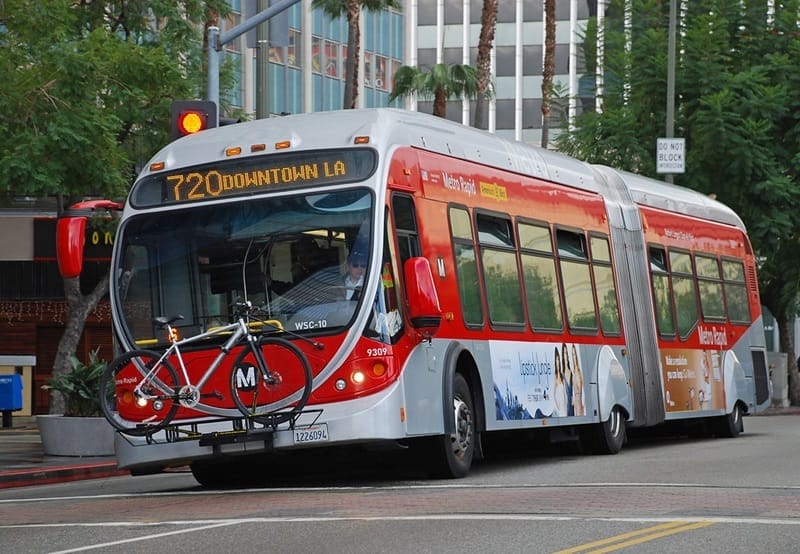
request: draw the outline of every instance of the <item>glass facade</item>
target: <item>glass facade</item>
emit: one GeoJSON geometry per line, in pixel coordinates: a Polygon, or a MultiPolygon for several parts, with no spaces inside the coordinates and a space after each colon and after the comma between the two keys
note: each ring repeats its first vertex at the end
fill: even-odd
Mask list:
{"type": "MultiPolygon", "coordinates": [[[[345,16],[333,19],[321,10],[311,8],[311,0],[303,0],[287,9],[279,27],[277,44],[273,39],[269,48],[268,75],[265,94],[258,92],[257,44],[240,38],[225,47],[225,60],[235,67],[235,90],[222,100],[233,108],[252,114],[269,112],[274,115],[340,109],[343,103],[348,28],[345,16]],[[257,109],[262,103],[269,109],[257,109]]],[[[403,64],[416,66],[424,70],[439,62],[476,64],[482,0],[440,0],[443,10],[437,9],[439,2],[403,3],[403,10],[362,11],[362,40],[357,107],[387,107],[394,72],[403,64]],[[415,51],[406,51],[406,42],[413,42],[415,51]]],[[[518,12],[516,3],[500,2],[499,7],[492,64],[493,97],[489,100],[488,130],[503,136],[537,144],[541,141],[542,115],[542,78],[544,47],[544,17],[542,0],[524,0],[518,12]]],[[[557,2],[556,19],[555,85],[557,93],[550,128],[555,129],[568,119],[594,106],[593,90],[579,85],[594,76],[587,74],[581,43],[589,18],[597,16],[601,3],[591,0],[580,0],[574,3],[557,2]]],[[[447,118],[467,124],[473,124],[474,102],[464,106],[459,100],[449,100],[447,118]]],[[[430,98],[396,100],[392,105],[430,113],[433,107],[430,98]]],[[[245,2],[230,0],[234,12],[223,24],[222,32],[248,19],[243,12],[245,2]]]]}
{"type": "MultiPolygon", "coordinates": [[[[257,49],[246,47],[247,42],[243,36],[225,46],[225,62],[233,65],[235,77],[235,89],[223,99],[233,109],[239,109],[254,116],[259,101],[267,101],[270,114],[275,115],[341,109],[343,100],[348,30],[346,16],[334,19],[318,9],[311,9],[310,2],[303,1],[287,9],[288,35],[287,44],[276,44],[272,40],[269,49],[268,92],[259,99],[257,49]],[[310,37],[303,32],[303,20],[309,21],[310,37]],[[309,67],[304,66],[304,59],[310,59],[309,67]],[[310,56],[306,56],[305,48],[310,49],[310,56]],[[304,9],[310,12],[304,18],[304,9]]],[[[362,40],[360,77],[363,82],[358,105],[365,107],[387,107],[393,72],[403,63],[404,31],[404,19],[402,13],[392,10],[373,12],[363,10],[362,15],[362,40]]],[[[222,32],[246,20],[241,2],[231,0],[233,14],[224,22],[222,32]]]]}

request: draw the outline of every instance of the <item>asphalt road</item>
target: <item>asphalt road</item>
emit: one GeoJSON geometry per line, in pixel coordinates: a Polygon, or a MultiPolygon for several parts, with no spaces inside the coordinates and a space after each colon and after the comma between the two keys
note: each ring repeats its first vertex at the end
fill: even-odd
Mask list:
{"type": "Polygon", "coordinates": [[[518,441],[497,449],[464,480],[431,482],[401,456],[370,453],[357,459],[331,460],[320,457],[298,460],[261,472],[252,486],[214,490],[202,489],[186,472],[144,477],[121,477],[0,491],[0,551],[17,553],[98,551],[153,552],[309,552],[609,552],[624,549],[628,552],[797,552],[800,548],[800,479],[796,466],[800,455],[800,418],[784,416],[760,416],[745,419],[746,433],[737,439],[633,438],[618,456],[583,456],[518,441]]]}

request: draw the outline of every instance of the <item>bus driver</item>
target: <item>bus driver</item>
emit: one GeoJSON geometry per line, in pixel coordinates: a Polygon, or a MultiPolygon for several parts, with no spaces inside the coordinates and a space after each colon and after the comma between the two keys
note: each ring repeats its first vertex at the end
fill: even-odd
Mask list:
{"type": "Polygon", "coordinates": [[[345,298],[348,300],[358,300],[361,289],[363,286],[363,281],[366,262],[365,256],[357,250],[353,250],[347,258],[346,267],[346,272],[343,278],[345,290],[345,298]]]}

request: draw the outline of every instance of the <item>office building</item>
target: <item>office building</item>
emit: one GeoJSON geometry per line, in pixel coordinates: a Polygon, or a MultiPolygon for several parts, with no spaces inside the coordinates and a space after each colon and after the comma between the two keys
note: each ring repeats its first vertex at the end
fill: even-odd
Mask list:
{"type": "MultiPolygon", "coordinates": [[[[378,13],[362,11],[362,42],[358,107],[387,107],[394,71],[402,64],[428,68],[437,63],[475,63],[483,2],[479,0],[404,0],[401,11],[389,10],[378,13]]],[[[268,92],[264,93],[271,114],[309,112],[341,108],[344,84],[344,63],[347,53],[347,23],[344,17],[334,20],[319,10],[312,9],[310,0],[302,0],[288,9],[284,18],[288,33],[274,32],[269,50],[268,92]]],[[[538,144],[541,139],[541,109],[544,42],[543,0],[500,0],[492,63],[494,96],[489,103],[488,129],[504,136],[538,144]]],[[[555,84],[560,97],[551,128],[562,123],[561,112],[567,118],[578,114],[584,105],[593,106],[593,87],[585,87],[582,93],[579,84],[585,73],[582,50],[582,38],[587,22],[604,4],[595,0],[559,0],[556,4],[555,84]]],[[[246,39],[225,47],[227,56],[241,66],[239,87],[227,100],[246,112],[256,114],[258,101],[257,50],[246,46],[246,39]]],[[[452,99],[448,104],[448,118],[470,124],[473,117],[468,103],[452,99]]],[[[394,101],[394,106],[431,112],[431,102],[426,99],[394,101]]],[[[246,19],[237,0],[231,2],[236,12],[225,24],[235,25],[246,19]]]]}

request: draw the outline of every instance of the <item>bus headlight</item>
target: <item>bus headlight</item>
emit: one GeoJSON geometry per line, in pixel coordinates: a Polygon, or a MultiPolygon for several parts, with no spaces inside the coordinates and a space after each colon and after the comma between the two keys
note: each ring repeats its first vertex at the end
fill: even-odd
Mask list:
{"type": "Polygon", "coordinates": [[[359,385],[365,382],[365,374],[361,371],[359,370],[354,372],[351,375],[351,379],[354,384],[359,385]]]}

